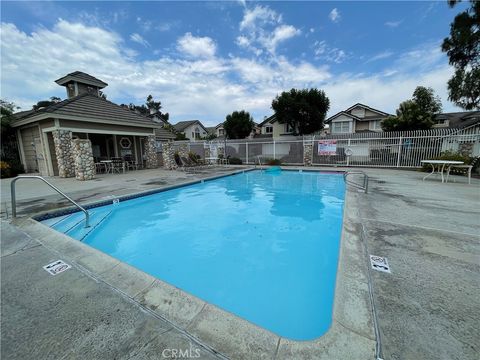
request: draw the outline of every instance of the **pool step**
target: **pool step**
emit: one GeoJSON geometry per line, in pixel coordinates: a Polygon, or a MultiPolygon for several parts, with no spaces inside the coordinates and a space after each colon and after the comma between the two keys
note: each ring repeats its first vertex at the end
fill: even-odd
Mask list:
{"type": "Polygon", "coordinates": [[[85,215],[84,214],[80,212],[76,212],[68,215],[64,217],[52,225],[49,226],[60,232],[65,233],[76,226],[82,222],[84,226],[85,219],[85,215]]]}
{"type": "Polygon", "coordinates": [[[66,231],[65,234],[69,236],[78,240],[83,241],[87,235],[107,218],[111,214],[113,210],[109,209],[104,210],[98,210],[90,214],[90,226],[87,228],[84,227],[85,223],[81,222],[77,224],[73,227],[66,231]]]}

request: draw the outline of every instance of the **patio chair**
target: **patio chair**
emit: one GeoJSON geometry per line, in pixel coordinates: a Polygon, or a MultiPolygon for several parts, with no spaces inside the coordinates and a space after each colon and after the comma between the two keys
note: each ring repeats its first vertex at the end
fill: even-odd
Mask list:
{"type": "Polygon", "coordinates": [[[108,167],[108,165],[106,163],[98,162],[96,164],[95,162],[96,173],[98,174],[103,173],[107,173],[108,167]]]}
{"type": "Polygon", "coordinates": [[[471,184],[471,174],[472,170],[477,164],[480,158],[480,157],[475,157],[470,164],[452,165],[448,168],[447,172],[446,181],[448,182],[449,175],[452,168],[456,169],[460,173],[468,176],[468,184],[471,184]]]}
{"type": "Polygon", "coordinates": [[[131,155],[128,155],[124,156],[125,167],[127,171],[131,169],[134,170],[138,170],[140,166],[140,165],[131,155]]]}
{"type": "Polygon", "coordinates": [[[182,156],[180,156],[179,159],[181,164],[180,165],[180,169],[185,171],[189,169],[193,170],[198,169],[198,166],[190,159],[186,157],[182,156]]]}
{"type": "Polygon", "coordinates": [[[121,173],[125,173],[125,165],[124,161],[120,158],[112,158],[112,173],[116,172],[116,173],[120,174],[121,173]]]}

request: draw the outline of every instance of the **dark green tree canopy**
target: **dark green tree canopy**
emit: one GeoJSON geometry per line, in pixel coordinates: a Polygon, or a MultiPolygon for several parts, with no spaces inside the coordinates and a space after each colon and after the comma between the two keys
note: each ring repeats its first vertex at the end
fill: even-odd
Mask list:
{"type": "Polygon", "coordinates": [[[35,110],[53,105],[61,101],[62,100],[58,97],[51,97],[49,98],[51,99],[47,100],[38,101],[37,104],[33,105],[32,109],[35,110]]]}
{"type": "Polygon", "coordinates": [[[272,101],[272,108],[275,112],[275,116],[277,121],[282,124],[287,124],[293,129],[295,134],[303,135],[306,134],[311,134],[322,129],[324,125],[323,123],[330,106],[330,102],[324,91],[314,88],[310,89],[301,89],[303,90],[292,89],[288,92],[283,92],[272,101]]]}
{"type": "Polygon", "coordinates": [[[122,103],[121,106],[125,107],[142,115],[147,116],[151,114],[157,115],[158,117],[168,123],[169,117],[169,113],[161,113],[162,106],[160,101],[154,101],[153,96],[149,94],[147,98],[145,104],[140,105],[136,105],[132,103],[128,105],[122,103]]]}
{"type": "Polygon", "coordinates": [[[429,129],[433,124],[434,116],[442,111],[442,105],[439,97],[435,95],[433,88],[427,88],[422,86],[418,86],[413,93],[412,99],[402,102],[396,112],[396,116],[392,116],[384,120],[381,125],[384,131],[396,131],[419,130],[429,129]]]}
{"type": "MultiPolygon", "coordinates": [[[[480,1],[475,1],[471,0],[471,6],[466,10],[456,16],[450,27],[450,36],[444,39],[442,46],[442,51],[447,53],[449,58],[449,62],[455,69],[455,75],[448,81],[449,99],[459,106],[467,110],[476,109],[480,109],[480,93],[479,89],[480,79],[480,1]]],[[[454,0],[450,0],[449,3],[452,8],[458,1],[454,0]]]]}
{"type": "Polygon", "coordinates": [[[243,110],[241,111],[235,111],[231,114],[227,115],[224,124],[223,124],[227,137],[231,139],[242,139],[247,137],[252,132],[254,125],[253,119],[248,112],[243,110]]]}

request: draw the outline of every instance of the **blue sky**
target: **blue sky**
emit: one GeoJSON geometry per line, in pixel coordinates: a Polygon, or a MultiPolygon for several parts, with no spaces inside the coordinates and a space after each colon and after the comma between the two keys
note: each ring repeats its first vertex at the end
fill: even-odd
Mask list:
{"type": "Polygon", "coordinates": [[[271,101],[280,92],[294,88],[314,87],[325,90],[331,101],[330,115],[359,102],[393,113],[400,102],[410,97],[416,85],[431,86],[441,96],[445,111],[458,111],[447,99],[446,83],[452,73],[447,57],[440,50],[441,40],[449,34],[449,25],[456,14],[468,6],[468,1],[449,9],[447,2],[244,2],[240,1],[206,2],[3,2],[1,6],[1,98],[17,103],[24,111],[39,100],[53,96],[65,97],[64,89],[55,84],[54,80],[74,70],[84,71],[109,83],[105,91],[109,100],[119,103],[142,103],[149,93],[160,100],[172,122],[189,119],[199,119],[207,125],[214,125],[224,120],[225,116],[235,110],[246,109],[259,121],[272,114],[271,101]]]}

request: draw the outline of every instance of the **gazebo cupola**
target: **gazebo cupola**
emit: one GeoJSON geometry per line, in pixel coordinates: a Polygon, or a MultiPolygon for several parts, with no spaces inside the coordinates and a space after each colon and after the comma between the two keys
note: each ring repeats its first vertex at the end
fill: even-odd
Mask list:
{"type": "Polygon", "coordinates": [[[67,98],[71,98],[85,93],[90,93],[95,95],[100,96],[100,90],[109,85],[108,84],[88,74],[78,71],[74,72],[66,75],[54,81],[58,84],[66,87],[67,94],[67,98]]]}

